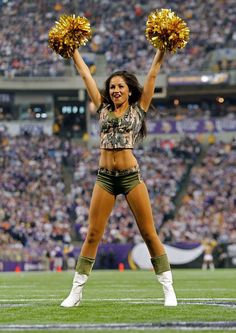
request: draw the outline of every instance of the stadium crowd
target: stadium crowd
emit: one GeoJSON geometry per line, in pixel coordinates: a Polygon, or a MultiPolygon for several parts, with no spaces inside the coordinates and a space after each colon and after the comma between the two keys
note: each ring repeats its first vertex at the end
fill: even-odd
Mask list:
{"type": "Polygon", "coordinates": [[[175,218],[166,222],[161,230],[161,235],[165,243],[189,242],[207,238],[216,240],[219,244],[231,242],[236,242],[236,148],[236,139],[233,139],[231,143],[218,142],[212,145],[207,151],[205,156],[200,164],[193,167],[191,173],[186,192],[183,198],[182,204],[175,218]]]}
{"type": "Polygon", "coordinates": [[[37,255],[37,251],[39,251],[39,245],[45,245],[45,249],[55,247],[56,242],[71,243],[71,237],[70,235],[71,227],[67,211],[66,198],[64,194],[64,183],[62,177],[61,169],[62,149],[60,148],[61,142],[57,137],[43,135],[30,137],[26,135],[20,135],[16,137],[2,136],[1,139],[0,168],[1,172],[0,195],[0,224],[1,256],[6,257],[13,254],[20,256],[20,248],[29,248],[31,256],[37,255]],[[10,251],[16,248],[16,251],[10,251]]]}
{"type": "MultiPolygon", "coordinates": [[[[119,68],[126,69],[141,74],[146,73],[153,48],[146,39],[144,31],[148,15],[153,9],[170,8],[186,21],[191,31],[190,40],[185,49],[167,57],[161,70],[167,74],[178,72],[195,72],[205,69],[213,51],[217,52],[219,56],[211,70],[216,71],[236,69],[235,50],[236,33],[234,27],[236,12],[233,0],[210,0],[203,2],[199,0],[181,1],[155,0],[125,1],[92,0],[82,1],[56,0],[35,2],[27,0],[0,0],[0,77],[11,78],[26,76],[31,77],[58,77],[68,74],[68,68],[73,70],[69,60],[62,59],[48,47],[48,31],[61,14],[74,14],[87,17],[90,21],[93,29],[93,38],[83,49],[84,54],[102,55],[106,62],[107,74],[119,68]]],[[[24,131],[16,137],[12,137],[6,132],[0,130],[0,260],[36,260],[40,257],[46,259],[46,265],[50,265],[50,259],[60,260],[64,253],[73,259],[73,242],[79,243],[84,240],[88,225],[88,213],[92,190],[96,179],[99,151],[97,147],[89,148],[71,140],[36,132],[31,134],[24,131]]],[[[156,226],[163,242],[169,244],[199,242],[206,238],[213,239],[219,244],[236,241],[236,138],[229,143],[219,142],[212,132],[210,146],[203,153],[201,145],[197,139],[186,137],[182,139],[154,140],[147,145],[140,145],[135,151],[142,172],[142,176],[148,187],[156,226]]],[[[227,116],[230,120],[235,118],[235,100],[224,102],[220,101],[183,104],[176,98],[171,105],[157,105],[160,111],[157,116],[155,105],[150,109],[149,120],[154,121],[170,116],[176,120],[188,118],[205,118],[227,116]]],[[[137,243],[142,241],[133,216],[123,196],[118,196],[102,241],[106,244],[115,243],[137,243]]],[[[97,121],[91,116],[91,126],[97,131],[97,121]]],[[[6,117],[1,109],[0,120],[11,120],[6,117]]],[[[89,57],[85,60],[89,65],[94,66],[89,57]]]]}
{"type": "MultiPolygon", "coordinates": [[[[1,259],[14,256],[19,257],[21,250],[30,249],[29,254],[32,258],[36,257],[43,248],[44,253],[49,253],[59,247],[68,247],[72,244],[72,240],[82,241],[87,230],[88,208],[92,190],[96,177],[97,170],[98,148],[89,149],[70,141],[42,134],[34,135],[24,134],[14,137],[1,133],[0,174],[0,235],[1,259]],[[72,172],[71,186],[67,184],[72,172]]],[[[175,199],[187,170],[188,166],[194,161],[199,153],[199,144],[190,139],[181,142],[169,141],[159,142],[155,140],[147,147],[139,147],[136,152],[143,172],[143,177],[149,189],[157,229],[174,214],[175,206],[175,199]]],[[[112,213],[103,241],[105,243],[118,242],[116,243],[138,242],[140,238],[134,219],[130,212],[125,200],[120,196],[118,196],[116,205],[112,213]]]]}
{"type": "Polygon", "coordinates": [[[235,44],[236,36],[234,27],[236,11],[233,0],[224,0],[220,1],[210,0],[203,2],[199,0],[184,1],[180,0],[172,1],[164,0],[138,1],[132,0],[128,2],[123,0],[111,2],[107,0],[93,0],[81,1],[57,0],[33,2],[29,0],[9,0],[0,2],[0,13],[1,17],[0,24],[0,75],[7,77],[24,76],[61,76],[65,75],[67,61],[54,54],[48,47],[48,32],[58,18],[63,14],[73,14],[87,17],[90,21],[93,29],[93,38],[82,50],[102,55],[106,58],[108,73],[120,67],[140,73],[145,72],[150,65],[148,59],[152,59],[153,48],[145,38],[145,25],[149,13],[155,9],[170,8],[186,21],[191,31],[191,39],[184,50],[175,54],[168,56],[162,70],[167,73],[179,71],[197,71],[203,69],[211,51],[226,49],[228,53],[215,63],[215,70],[236,69],[236,61],[230,57],[230,53],[235,44]]]}
{"type": "MultiPolygon", "coordinates": [[[[69,248],[73,242],[83,240],[87,231],[88,207],[97,172],[98,148],[89,149],[74,142],[42,134],[31,136],[24,134],[14,137],[1,134],[0,173],[0,237],[1,259],[6,259],[13,256],[16,260],[24,250],[31,259],[36,258],[43,250],[45,254],[56,255],[58,249],[69,248]],[[68,176],[71,176],[70,186],[68,186],[68,176]]],[[[236,138],[229,143],[218,142],[211,145],[204,155],[203,159],[199,161],[202,146],[194,138],[185,138],[181,141],[171,140],[152,140],[148,146],[138,147],[135,152],[142,170],[142,175],[149,189],[156,227],[160,232],[161,237],[165,243],[192,242],[197,242],[206,237],[215,239],[220,243],[236,241],[236,166],[236,138]],[[184,194],[180,207],[176,211],[176,199],[181,190],[184,194]],[[182,187],[185,180],[188,184],[187,188],[182,187]]],[[[118,196],[105,233],[102,242],[107,243],[138,243],[141,239],[133,217],[126,203],[122,196],[118,196]]]]}

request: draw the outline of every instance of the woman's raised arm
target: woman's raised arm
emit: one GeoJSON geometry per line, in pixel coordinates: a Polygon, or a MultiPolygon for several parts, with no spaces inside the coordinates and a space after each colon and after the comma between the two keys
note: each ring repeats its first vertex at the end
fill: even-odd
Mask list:
{"type": "Polygon", "coordinates": [[[140,106],[146,111],[147,111],[151,102],[154,93],[156,80],[158,74],[163,60],[164,55],[164,51],[157,50],[157,51],[154,57],[152,64],[148,73],[145,79],[142,95],[140,101],[140,106]]]}
{"type": "Polygon", "coordinates": [[[76,49],[73,55],[73,59],[76,67],[79,73],[85,84],[88,93],[91,99],[96,106],[97,107],[99,107],[101,103],[101,95],[94,79],[92,76],[90,71],[88,67],[84,61],[78,50],[76,49]]]}

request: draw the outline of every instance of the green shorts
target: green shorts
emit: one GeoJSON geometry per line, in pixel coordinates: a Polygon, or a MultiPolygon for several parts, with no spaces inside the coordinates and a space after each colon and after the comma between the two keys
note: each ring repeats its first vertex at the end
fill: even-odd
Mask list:
{"type": "Polygon", "coordinates": [[[140,174],[140,170],[138,166],[125,170],[114,171],[116,170],[110,170],[103,168],[99,168],[96,183],[108,192],[116,196],[117,195],[122,194],[126,195],[129,192],[137,185],[142,182],[142,179],[140,174]]]}

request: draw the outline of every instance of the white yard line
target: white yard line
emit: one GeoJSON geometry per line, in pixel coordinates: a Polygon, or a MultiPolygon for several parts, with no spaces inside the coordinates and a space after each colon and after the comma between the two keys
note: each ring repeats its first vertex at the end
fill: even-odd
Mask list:
{"type": "MultiPolygon", "coordinates": [[[[88,301],[97,302],[101,302],[106,301],[117,302],[138,301],[148,302],[159,301],[163,300],[163,298],[87,298],[83,300],[83,302],[85,301],[90,302],[88,301]]],[[[207,301],[211,302],[218,301],[229,301],[233,302],[236,301],[236,298],[225,298],[219,297],[215,298],[191,298],[187,297],[189,298],[178,298],[179,301],[190,301],[188,302],[195,301],[207,301]]],[[[26,302],[33,301],[31,302],[40,301],[56,301],[61,300],[62,297],[58,297],[58,295],[51,295],[50,294],[51,298],[37,298],[37,295],[32,295],[31,297],[25,298],[17,298],[17,301],[21,302],[28,301],[26,302]]],[[[0,303],[3,302],[16,302],[16,298],[2,298],[1,300],[0,298],[0,303]]]]}
{"type": "Polygon", "coordinates": [[[95,330],[104,331],[112,329],[113,330],[124,330],[126,331],[131,329],[136,330],[144,331],[145,330],[170,329],[179,331],[194,330],[202,331],[207,330],[216,330],[224,329],[224,331],[228,331],[232,330],[236,328],[236,322],[227,322],[220,321],[216,322],[176,322],[151,323],[144,324],[146,323],[115,323],[93,324],[51,324],[29,325],[0,325],[0,331],[8,330],[15,331],[40,330],[70,330],[76,329],[79,330],[95,330]]]}

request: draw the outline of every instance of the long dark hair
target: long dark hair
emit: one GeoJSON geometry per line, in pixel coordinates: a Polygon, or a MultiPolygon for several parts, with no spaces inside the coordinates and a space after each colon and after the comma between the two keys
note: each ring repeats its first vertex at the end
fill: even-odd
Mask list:
{"type": "MultiPolygon", "coordinates": [[[[104,88],[101,93],[102,99],[102,103],[110,104],[113,111],[115,108],[115,106],[112,100],[111,101],[109,90],[110,86],[110,82],[113,77],[118,76],[122,77],[126,83],[128,87],[131,94],[129,97],[129,105],[139,102],[142,94],[143,89],[141,85],[139,83],[137,78],[134,74],[127,71],[116,71],[109,76],[105,82],[104,87],[104,88]]],[[[147,130],[145,120],[143,120],[139,135],[140,138],[144,138],[147,134],[147,130]]]]}

